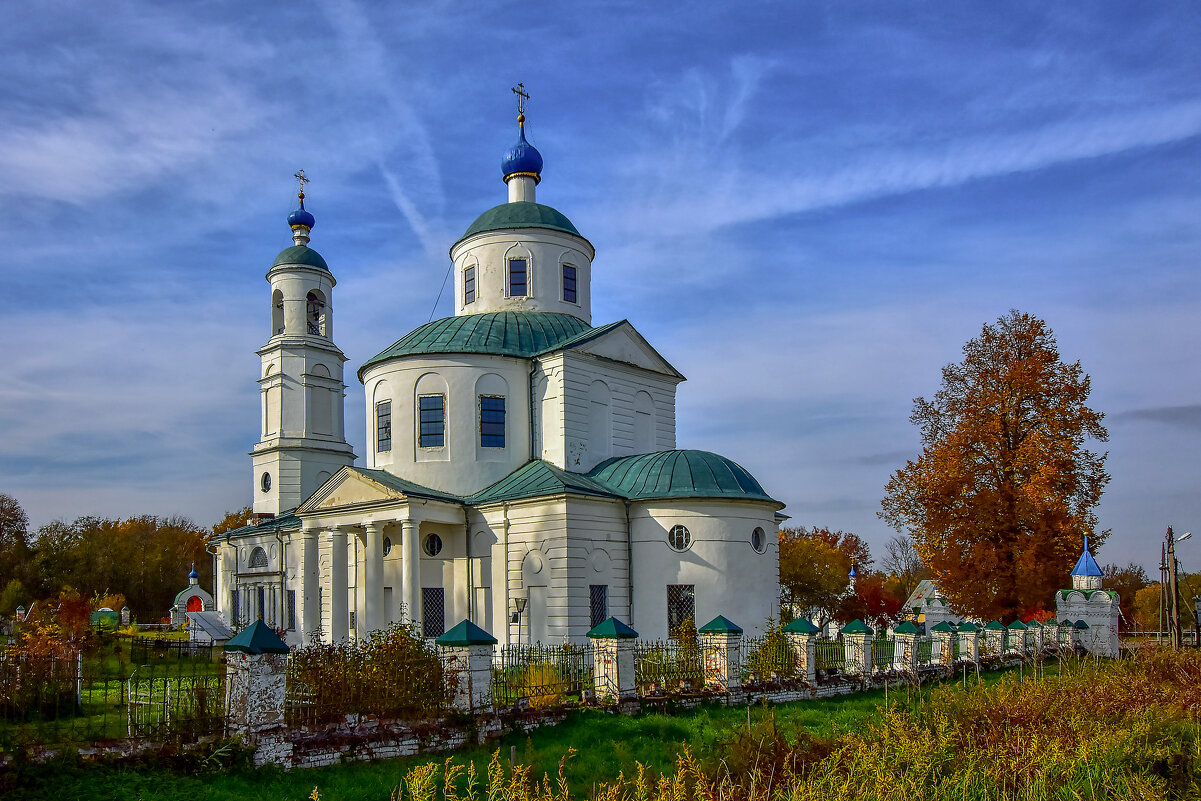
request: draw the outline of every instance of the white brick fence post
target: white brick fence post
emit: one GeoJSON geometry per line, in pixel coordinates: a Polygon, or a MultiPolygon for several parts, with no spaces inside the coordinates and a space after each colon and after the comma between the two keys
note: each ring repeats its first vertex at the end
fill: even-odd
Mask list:
{"type": "MultiPolygon", "coordinates": [[[[284,727],[286,676],[289,648],[263,620],[257,620],[225,644],[226,662],[226,714],[229,734],[244,737],[249,744],[259,746],[263,740],[271,740],[270,733],[284,727]]],[[[273,748],[270,755],[256,754],[255,761],[259,764],[267,761],[286,762],[291,750],[289,745],[283,749],[273,748]]]]}
{"type": "Polygon", "coordinates": [[[953,653],[953,643],[957,635],[955,627],[945,620],[931,627],[930,632],[932,637],[938,648],[938,660],[941,665],[950,667],[954,662],[953,653]]]}
{"type": "Polygon", "coordinates": [[[816,636],[820,630],[811,621],[804,619],[796,619],[783,627],[783,633],[797,660],[797,673],[809,686],[816,683],[816,636]]]}
{"type": "Polygon", "coordinates": [[[1003,657],[1005,650],[1005,639],[1006,629],[999,621],[995,620],[985,624],[983,633],[984,641],[984,650],[988,656],[999,658],[1003,657]]]}
{"type": "Polygon", "coordinates": [[[734,697],[741,698],[741,644],[743,636],[743,629],[720,615],[698,629],[698,644],[701,649],[706,682],[713,678],[722,690],[734,697]]]}
{"type": "Polygon", "coordinates": [[[619,702],[625,699],[636,697],[634,642],[639,635],[632,628],[613,617],[609,617],[587,633],[594,647],[594,687],[597,701],[609,697],[619,702]]]}
{"type": "Polygon", "coordinates": [[[1015,620],[1007,626],[1007,633],[1008,639],[1007,644],[1006,653],[1018,656],[1025,659],[1028,652],[1028,627],[1019,620],[1015,620]]]}
{"type": "Polygon", "coordinates": [[[453,709],[475,713],[492,707],[492,665],[494,648],[497,640],[486,631],[465,619],[435,640],[444,658],[443,668],[447,673],[448,685],[454,690],[449,704],[453,709]]]}
{"type": "Polygon", "coordinates": [[[908,620],[893,628],[893,636],[895,644],[893,666],[898,672],[912,676],[916,676],[918,671],[917,646],[919,631],[916,625],[908,620]]]}
{"type": "Polygon", "coordinates": [[[875,631],[857,619],[844,627],[840,632],[844,638],[845,659],[844,666],[844,674],[870,677],[873,671],[871,639],[875,631]]]}
{"type": "Polygon", "coordinates": [[[956,632],[960,645],[960,660],[978,664],[980,660],[979,653],[979,628],[968,621],[959,626],[956,632]]]}

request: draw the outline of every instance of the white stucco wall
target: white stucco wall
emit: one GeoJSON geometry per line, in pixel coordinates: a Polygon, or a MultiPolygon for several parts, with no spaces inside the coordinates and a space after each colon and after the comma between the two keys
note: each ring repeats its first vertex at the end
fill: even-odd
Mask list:
{"type": "Polygon", "coordinates": [[[633,610],[631,626],[644,638],[667,637],[666,585],[695,585],[695,622],[700,627],[720,613],[743,628],[750,637],[761,633],[768,616],[779,617],[778,536],[774,507],[768,503],[700,500],[696,501],[648,501],[631,503],[633,610]],[[684,552],[674,551],[667,543],[668,531],[679,523],[689,528],[693,544],[684,552]],[[757,526],[765,530],[765,552],[755,552],[750,537],[757,526]]]}
{"type": "Polygon", "coordinates": [[[522,228],[481,233],[459,243],[451,251],[455,277],[455,315],[503,311],[541,311],[571,314],[591,324],[591,266],[594,250],[584,238],[550,230],[522,228]],[[527,296],[513,297],[508,296],[509,259],[528,258],[527,296]],[[562,267],[565,263],[576,267],[577,300],[573,303],[562,299],[562,267]],[[464,277],[466,266],[476,267],[476,301],[464,304],[464,277]]]}
{"type": "Polygon", "coordinates": [[[1090,628],[1079,632],[1080,643],[1091,653],[1103,656],[1116,658],[1119,654],[1118,628],[1120,619],[1119,600],[1110,596],[1106,591],[1094,590],[1086,597],[1084,592],[1074,590],[1057,594],[1056,620],[1069,620],[1073,622],[1083,620],[1090,628]]]}
{"type": "Polygon", "coordinates": [[[523,359],[477,354],[455,354],[436,357],[404,357],[370,367],[364,374],[367,428],[367,466],[383,469],[407,480],[458,495],[469,495],[504,477],[530,459],[530,425],[529,362],[523,359]],[[445,385],[445,444],[439,448],[419,448],[417,433],[417,395],[445,385]],[[484,448],[479,442],[479,395],[503,394],[506,398],[506,432],[504,448],[484,448]],[[391,451],[377,450],[376,404],[384,400],[391,400],[392,430],[391,451]]]}

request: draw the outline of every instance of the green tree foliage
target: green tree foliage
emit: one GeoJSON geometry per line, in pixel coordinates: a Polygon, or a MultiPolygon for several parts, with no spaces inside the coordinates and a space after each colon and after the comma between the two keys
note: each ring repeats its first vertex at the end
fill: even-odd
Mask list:
{"type": "Polygon", "coordinates": [[[922,453],[890,477],[880,515],[897,531],[911,535],[924,564],[938,576],[939,590],[954,608],[988,619],[1010,620],[1048,605],[1055,590],[1063,586],[1087,534],[1099,546],[1109,532],[1097,533],[1094,509],[1109,478],[1104,469],[1105,456],[1085,449],[1085,439],[1107,440],[1101,414],[1086,406],[1091,382],[1078,363],[1062,363],[1053,334],[1041,319],[1012,310],[964,346],[964,361],[942,368],[942,385],[932,399],[916,398],[910,420],[921,429],[922,453]]]}
{"type": "Polygon", "coordinates": [[[1138,591],[1149,585],[1150,581],[1143,567],[1133,562],[1124,567],[1113,564],[1107,564],[1101,569],[1104,574],[1103,583],[1104,588],[1114,590],[1119,594],[1122,619],[1121,625],[1123,629],[1136,627],[1134,610],[1136,597],[1138,591]]]}
{"type": "MultiPolygon", "coordinates": [[[[1131,624],[1137,629],[1154,631],[1160,629],[1161,623],[1160,613],[1161,605],[1161,583],[1154,582],[1134,592],[1131,624]]],[[[1178,600],[1181,624],[1184,629],[1192,629],[1195,623],[1193,599],[1201,594],[1201,573],[1178,573],[1178,600]]],[[[1164,607],[1162,625],[1162,630],[1167,630],[1167,598],[1163,598],[1164,607]]]]}
{"type": "Polygon", "coordinates": [[[14,580],[29,581],[29,563],[30,559],[27,515],[16,499],[6,494],[0,493],[0,586],[5,586],[14,580]]]}

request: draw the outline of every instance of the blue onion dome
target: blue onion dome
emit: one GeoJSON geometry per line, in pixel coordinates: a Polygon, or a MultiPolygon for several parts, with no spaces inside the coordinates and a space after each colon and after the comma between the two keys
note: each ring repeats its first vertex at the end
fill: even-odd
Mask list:
{"type": "Polygon", "coordinates": [[[505,181],[515,175],[527,175],[534,178],[535,182],[540,181],[543,164],[543,158],[537,149],[526,140],[524,129],[524,115],[519,115],[519,141],[507,151],[502,161],[502,176],[505,181]]]}
{"type": "Polygon", "coordinates": [[[194,566],[193,565],[188,577],[190,579],[198,579],[199,575],[194,566]]]}
{"type": "Polygon", "coordinates": [[[301,226],[311,229],[315,224],[315,219],[313,215],[304,208],[304,194],[299,192],[299,208],[291,213],[287,219],[289,226],[293,228],[301,226]]]}

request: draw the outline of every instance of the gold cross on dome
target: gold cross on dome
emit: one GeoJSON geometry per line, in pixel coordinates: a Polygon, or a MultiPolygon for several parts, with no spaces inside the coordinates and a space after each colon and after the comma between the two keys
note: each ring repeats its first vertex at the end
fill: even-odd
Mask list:
{"type": "Polygon", "coordinates": [[[519,115],[524,115],[525,101],[529,99],[530,95],[525,91],[523,83],[518,83],[516,87],[512,87],[511,91],[518,96],[518,107],[519,115]]]}
{"type": "Polygon", "coordinates": [[[304,196],[304,185],[311,181],[306,177],[303,168],[293,175],[299,181],[299,195],[302,199],[304,196]]]}

